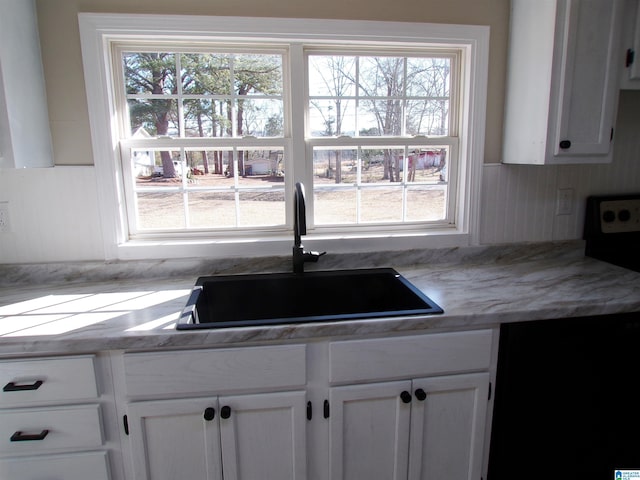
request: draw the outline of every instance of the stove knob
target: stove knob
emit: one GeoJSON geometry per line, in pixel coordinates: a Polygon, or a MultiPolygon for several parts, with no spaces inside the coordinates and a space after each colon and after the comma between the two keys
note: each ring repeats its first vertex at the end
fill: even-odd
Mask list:
{"type": "Polygon", "coordinates": [[[616,220],[616,213],[610,210],[606,210],[602,215],[602,220],[606,223],[610,223],[616,220]]]}
{"type": "Polygon", "coordinates": [[[631,216],[631,214],[629,210],[627,209],[623,209],[618,212],[618,219],[623,222],[626,222],[630,220],[631,216]]]}

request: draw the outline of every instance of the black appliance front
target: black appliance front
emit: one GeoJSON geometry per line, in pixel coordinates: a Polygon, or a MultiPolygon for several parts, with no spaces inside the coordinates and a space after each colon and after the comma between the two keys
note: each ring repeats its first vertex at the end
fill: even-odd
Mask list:
{"type": "Polygon", "coordinates": [[[524,480],[561,479],[565,480],[614,479],[617,472],[627,475],[640,470],[640,397],[637,392],[640,375],[640,313],[622,315],[502,324],[501,329],[488,480],[524,480]]]}
{"type": "Polygon", "coordinates": [[[587,199],[584,225],[585,255],[636,271],[640,271],[640,194],[629,194],[627,195],[592,196],[587,199]]]}

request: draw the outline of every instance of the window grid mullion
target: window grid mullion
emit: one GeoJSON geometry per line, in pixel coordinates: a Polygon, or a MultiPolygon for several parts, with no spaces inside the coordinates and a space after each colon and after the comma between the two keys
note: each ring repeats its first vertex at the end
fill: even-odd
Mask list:
{"type": "Polygon", "coordinates": [[[178,117],[178,128],[180,137],[185,137],[185,121],[184,112],[182,84],[182,64],[181,60],[182,54],[177,52],[175,56],[176,80],[177,103],[178,117]]]}

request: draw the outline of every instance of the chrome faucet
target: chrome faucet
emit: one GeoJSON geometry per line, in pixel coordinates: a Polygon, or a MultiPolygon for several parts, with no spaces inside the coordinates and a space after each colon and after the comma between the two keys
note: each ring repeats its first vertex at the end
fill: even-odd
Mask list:
{"type": "Polygon", "coordinates": [[[305,251],[301,241],[301,236],[306,234],[306,215],[305,192],[304,185],[299,182],[295,184],[294,205],[294,235],[293,258],[293,271],[296,275],[304,273],[304,262],[317,262],[320,256],[326,254],[326,252],[305,251]]]}

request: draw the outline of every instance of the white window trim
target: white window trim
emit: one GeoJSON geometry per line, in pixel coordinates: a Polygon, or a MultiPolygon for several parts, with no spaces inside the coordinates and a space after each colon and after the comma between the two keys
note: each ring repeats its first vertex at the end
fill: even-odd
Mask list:
{"type": "MultiPolygon", "coordinates": [[[[407,46],[433,41],[464,50],[460,94],[463,100],[459,136],[459,154],[461,169],[458,186],[459,198],[455,230],[438,230],[373,232],[360,228],[352,234],[343,232],[308,235],[304,245],[337,253],[342,252],[452,247],[478,244],[481,175],[484,151],[489,45],[489,26],[363,21],[168,15],[136,15],[80,13],[79,18],[83,63],[96,176],[106,260],[129,259],[287,255],[290,251],[292,240],[289,236],[261,238],[192,239],[130,241],[126,236],[127,228],[120,212],[124,199],[119,179],[121,174],[119,162],[113,162],[119,153],[114,96],[110,82],[110,41],[133,35],[143,38],[168,40],[172,36],[199,39],[225,38],[244,42],[252,38],[334,44],[343,43],[375,42],[398,46],[407,46]]],[[[296,103],[304,98],[291,98],[296,103]]]]}

